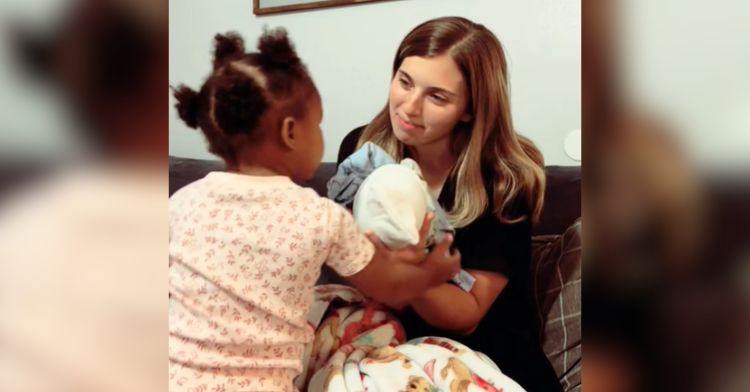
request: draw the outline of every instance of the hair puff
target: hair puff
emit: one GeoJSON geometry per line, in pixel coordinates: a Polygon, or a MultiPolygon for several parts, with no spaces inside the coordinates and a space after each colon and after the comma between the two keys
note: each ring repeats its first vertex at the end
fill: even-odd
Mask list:
{"type": "Polygon", "coordinates": [[[231,32],[226,34],[217,34],[214,39],[215,44],[214,49],[213,69],[215,70],[219,68],[228,61],[238,59],[245,55],[244,40],[235,32],[231,32]]]}
{"type": "Polygon", "coordinates": [[[199,93],[184,85],[180,85],[175,89],[173,94],[177,102],[175,106],[178,112],[179,117],[191,128],[195,129],[198,125],[199,101],[199,93]]]}
{"type": "Polygon", "coordinates": [[[301,61],[296,52],[294,46],[290,41],[286,30],[281,28],[270,30],[266,30],[260,38],[258,42],[258,48],[260,52],[259,60],[262,67],[266,68],[287,69],[300,65],[301,61]]]}
{"type": "Polygon", "coordinates": [[[263,89],[253,80],[233,71],[215,84],[214,105],[214,111],[217,124],[227,135],[252,132],[255,128],[268,105],[264,97],[263,89]]]}

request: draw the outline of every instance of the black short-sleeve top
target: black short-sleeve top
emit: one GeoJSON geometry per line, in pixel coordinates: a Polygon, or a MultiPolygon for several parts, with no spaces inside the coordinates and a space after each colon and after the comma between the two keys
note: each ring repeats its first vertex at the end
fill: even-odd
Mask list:
{"type": "MultiPolygon", "coordinates": [[[[470,270],[482,270],[500,273],[508,278],[509,282],[473,335],[486,333],[486,329],[513,331],[513,335],[534,340],[537,334],[536,321],[528,288],[531,241],[531,229],[530,218],[515,224],[502,223],[489,207],[484,214],[468,225],[456,230],[454,245],[460,252],[462,257],[462,268],[470,270]]],[[[360,127],[350,132],[342,141],[338,156],[338,164],[355,151],[357,142],[364,128],[360,127]]],[[[452,208],[455,191],[455,178],[449,176],[439,196],[438,202],[447,211],[452,208]]],[[[408,321],[407,336],[412,337],[434,334],[446,334],[426,324],[408,321]]],[[[525,203],[517,203],[516,208],[510,212],[513,216],[529,213],[525,203]]],[[[488,194],[495,181],[491,175],[485,174],[488,194]]],[[[404,315],[408,320],[412,316],[407,310],[404,315]]]]}

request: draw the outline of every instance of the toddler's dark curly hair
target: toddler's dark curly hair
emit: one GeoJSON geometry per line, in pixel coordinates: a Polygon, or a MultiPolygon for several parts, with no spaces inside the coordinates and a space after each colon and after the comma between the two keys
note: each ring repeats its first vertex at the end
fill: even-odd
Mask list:
{"type": "Polygon", "coordinates": [[[310,97],[319,94],[305,66],[301,61],[283,28],[264,31],[258,42],[258,52],[246,53],[243,40],[237,33],[217,34],[215,38],[213,71],[198,92],[182,84],[173,90],[177,102],[175,106],[181,119],[191,128],[200,128],[208,140],[209,150],[223,159],[230,169],[238,166],[238,154],[243,145],[263,141],[265,129],[278,129],[286,116],[302,119],[306,114],[310,97]]]}

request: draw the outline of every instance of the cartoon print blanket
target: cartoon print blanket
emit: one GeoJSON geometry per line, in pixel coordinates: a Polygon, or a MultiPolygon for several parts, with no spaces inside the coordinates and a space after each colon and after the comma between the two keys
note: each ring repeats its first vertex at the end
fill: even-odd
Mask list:
{"type": "Polygon", "coordinates": [[[381,305],[367,300],[353,288],[341,285],[326,285],[316,287],[315,303],[307,321],[316,329],[315,341],[306,348],[304,361],[305,369],[295,382],[299,389],[313,392],[328,391],[423,391],[427,392],[446,391],[496,391],[515,392],[523,390],[516,382],[504,375],[488,357],[450,339],[438,337],[420,337],[406,342],[403,328],[398,320],[381,305]]]}

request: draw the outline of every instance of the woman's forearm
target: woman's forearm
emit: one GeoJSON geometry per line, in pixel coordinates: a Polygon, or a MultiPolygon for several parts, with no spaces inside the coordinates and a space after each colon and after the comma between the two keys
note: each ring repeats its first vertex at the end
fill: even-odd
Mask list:
{"type": "Polygon", "coordinates": [[[448,331],[460,334],[469,334],[475,329],[487,313],[496,299],[507,285],[508,279],[501,274],[487,271],[471,270],[469,271],[476,280],[470,292],[465,291],[457,286],[448,283],[444,283],[428,290],[422,295],[411,301],[411,305],[417,314],[430,325],[448,331]]]}
{"type": "Polygon", "coordinates": [[[428,290],[411,302],[412,309],[426,322],[434,327],[458,334],[467,334],[473,331],[481,319],[478,303],[472,294],[467,292],[455,285],[448,283],[444,283],[428,290]]]}

